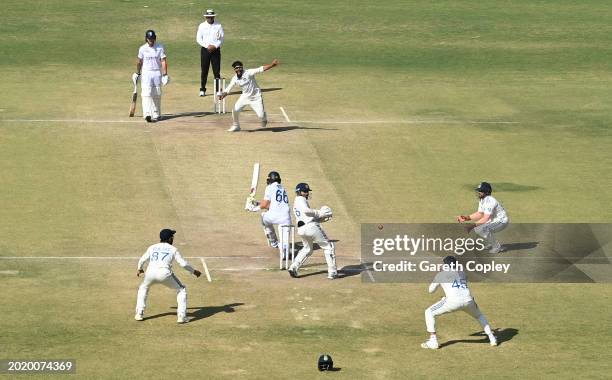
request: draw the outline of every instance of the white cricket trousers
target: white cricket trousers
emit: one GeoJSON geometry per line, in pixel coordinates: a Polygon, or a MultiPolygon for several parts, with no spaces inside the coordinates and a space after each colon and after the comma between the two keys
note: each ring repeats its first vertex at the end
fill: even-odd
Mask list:
{"type": "Polygon", "coordinates": [[[267,115],[264,107],[263,98],[261,95],[252,97],[241,95],[235,103],[232,111],[233,125],[238,127],[240,126],[239,119],[239,113],[243,110],[245,106],[249,105],[256,114],[261,121],[261,126],[264,127],[267,125],[267,115]]]}
{"type": "Polygon", "coordinates": [[[161,112],[161,97],[162,93],[161,84],[161,71],[143,71],[141,78],[141,91],[143,115],[144,119],[148,116],[154,119],[159,119],[161,112]]]}
{"type": "Polygon", "coordinates": [[[136,314],[143,313],[146,307],[146,302],[150,286],[154,284],[160,283],[172,289],[175,289],[177,293],[177,317],[186,317],[187,299],[187,292],[185,287],[179,280],[174,273],[166,269],[153,269],[145,271],[144,279],[138,290],[136,309],[136,314]]]}
{"type": "Polygon", "coordinates": [[[307,259],[312,255],[314,243],[318,244],[323,251],[328,268],[328,275],[336,275],[337,273],[335,251],[335,247],[333,243],[329,241],[327,236],[321,227],[319,223],[311,222],[297,229],[297,233],[302,238],[303,248],[298,253],[294,263],[292,265],[293,268],[298,269],[302,266],[307,259]]]}
{"type": "MultiPolygon", "coordinates": [[[[272,246],[274,244],[278,241],[278,238],[273,225],[291,225],[291,220],[290,215],[279,215],[271,213],[268,211],[261,214],[261,220],[264,232],[268,241],[268,244],[272,246]]],[[[285,230],[287,231],[283,231],[283,241],[288,243],[288,229],[285,230]]],[[[280,226],[279,231],[280,233],[280,226]]]]}
{"type": "Polygon", "coordinates": [[[425,318],[427,330],[430,333],[435,333],[435,317],[443,314],[461,310],[465,312],[477,320],[478,320],[487,335],[490,335],[492,332],[486,317],[482,314],[478,306],[474,300],[471,300],[466,302],[449,300],[444,296],[440,301],[432,305],[425,310],[425,318]]]}
{"type": "Polygon", "coordinates": [[[474,228],[474,232],[481,237],[485,239],[487,243],[493,248],[499,248],[500,244],[496,238],[494,234],[501,231],[507,227],[508,222],[489,222],[478,226],[474,228]]]}

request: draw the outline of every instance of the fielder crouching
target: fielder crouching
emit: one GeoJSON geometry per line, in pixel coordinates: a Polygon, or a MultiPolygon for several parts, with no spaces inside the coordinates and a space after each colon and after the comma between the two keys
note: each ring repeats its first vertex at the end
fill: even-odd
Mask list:
{"type": "Polygon", "coordinates": [[[434,293],[440,285],[445,293],[445,297],[425,310],[425,319],[427,331],[431,337],[425,342],[421,344],[421,348],[432,349],[439,349],[439,344],[437,338],[435,324],[435,318],[440,315],[461,310],[467,313],[479,322],[488,338],[491,346],[497,346],[497,341],[487,319],[481,311],[475,301],[468,286],[467,278],[465,272],[457,270],[456,259],[450,255],[442,259],[447,268],[437,274],[429,287],[429,293],[434,293]]]}
{"type": "Polygon", "coordinates": [[[145,273],[144,279],[138,290],[135,320],[142,322],[149,288],[153,284],[160,283],[177,291],[177,323],[186,323],[187,296],[186,287],[181,283],[172,270],[172,263],[174,259],[183,268],[198,277],[200,277],[201,272],[195,269],[184,259],[176,248],[172,245],[173,241],[173,237],[176,231],[169,229],[164,229],[160,231],[160,243],[151,245],[139,260],[137,275],[145,273]],[[144,272],[143,267],[148,260],[149,262],[146,272],[144,272]]]}
{"type": "Polygon", "coordinates": [[[295,189],[297,195],[294,201],[294,211],[297,222],[297,233],[302,238],[303,247],[298,253],[295,260],[288,270],[291,277],[297,278],[299,269],[312,253],[314,243],[317,243],[324,252],[325,259],[328,267],[328,279],[334,279],[338,277],[337,272],[335,252],[335,246],[329,239],[319,224],[328,221],[332,216],[332,211],[328,206],[324,206],[319,210],[311,209],[308,203],[308,200],[311,189],[307,183],[299,183],[295,189]]]}

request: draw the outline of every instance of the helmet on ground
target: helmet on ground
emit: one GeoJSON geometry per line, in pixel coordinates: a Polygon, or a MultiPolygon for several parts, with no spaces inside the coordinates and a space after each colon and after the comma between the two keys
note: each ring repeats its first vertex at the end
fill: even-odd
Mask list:
{"type": "Polygon", "coordinates": [[[318,362],[318,367],[319,371],[328,371],[333,369],[333,361],[331,356],[327,354],[324,354],[319,357],[318,362]]]}

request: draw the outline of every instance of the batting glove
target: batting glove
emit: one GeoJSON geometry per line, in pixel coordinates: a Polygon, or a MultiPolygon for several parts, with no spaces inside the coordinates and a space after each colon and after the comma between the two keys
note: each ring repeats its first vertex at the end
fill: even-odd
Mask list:
{"type": "Polygon", "coordinates": [[[162,81],[162,85],[166,86],[169,83],[170,79],[168,75],[166,73],[164,76],[163,74],[161,81],[162,81]]]}
{"type": "Polygon", "coordinates": [[[132,76],[132,80],[135,85],[136,85],[139,80],[140,76],[141,75],[137,73],[133,73],[132,76]]]}

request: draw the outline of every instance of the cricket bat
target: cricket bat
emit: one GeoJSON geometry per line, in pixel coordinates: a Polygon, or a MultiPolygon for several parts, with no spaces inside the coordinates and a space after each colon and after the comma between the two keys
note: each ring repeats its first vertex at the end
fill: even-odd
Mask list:
{"type": "Polygon", "coordinates": [[[254,198],[257,189],[258,179],[259,177],[260,165],[259,163],[255,163],[253,167],[252,179],[250,191],[250,196],[254,198]]]}
{"type": "Polygon", "coordinates": [[[132,101],[129,113],[129,117],[133,117],[135,113],[137,98],[137,83],[135,83],[133,92],[132,101]]]}

